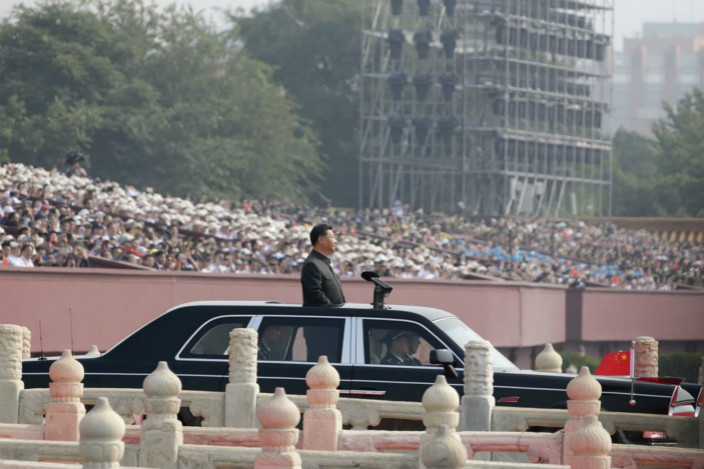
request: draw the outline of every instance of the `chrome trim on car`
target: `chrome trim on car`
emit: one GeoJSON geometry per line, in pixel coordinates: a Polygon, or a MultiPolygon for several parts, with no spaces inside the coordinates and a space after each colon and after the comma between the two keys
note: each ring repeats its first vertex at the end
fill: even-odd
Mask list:
{"type": "MultiPolygon", "coordinates": [[[[245,314],[239,315],[229,313],[231,314],[225,314],[211,318],[201,324],[184,342],[177,352],[173,360],[180,361],[191,361],[196,360],[200,361],[202,359],[187,357],[181,357],[182,354],[185,348],[200,331],[207,325],[223,318],[238,318],[249,317],[249,321],[245,327],[253,328],[254,319],[258,316],[254,314],[245,314]]],[[[227,360],[227,355],[223,355],[223,360],[227,360]]],[[[219,360],[211,360],[214,361],[221,361],[219,360]]]]}
{"type": "Polygon", "coordinates": [[[347,391],[340,391],[340,394],[351,395],[375,396],[383,396],[387,393],[386,392],[385,390],[351,390],[347,391]]]}

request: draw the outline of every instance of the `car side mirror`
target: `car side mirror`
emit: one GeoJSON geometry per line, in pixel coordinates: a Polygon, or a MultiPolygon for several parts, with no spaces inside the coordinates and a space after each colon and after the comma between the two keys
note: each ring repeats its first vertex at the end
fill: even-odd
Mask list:
{"type": "Polygon", "coordinates": [[[458,377],[458,374],[453,365],[454,363],[454,358],[450,350],[446,349],[434,349],[430,351],[430,355],[429,359],[431,364],[439,364],[443,366],[445,377],[448,379],[454,379],[458,377]]]}

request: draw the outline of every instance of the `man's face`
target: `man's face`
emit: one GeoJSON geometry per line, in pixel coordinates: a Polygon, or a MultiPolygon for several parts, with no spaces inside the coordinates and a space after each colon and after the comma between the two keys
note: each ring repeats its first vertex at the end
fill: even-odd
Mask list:
{"type": "Polygon", "coordinates": [[[331,230],[327,230],[324,235],[323,235],[318,238],[317,249],[324,254],[329,256],[336,250],[337,240],[333,231],[331,230]]]}
{"type": "Polygon", "coordinates": [[[402,336],[395,338],[392,342],[390,347],[390,351],[396,355],[402,357],[409,353],[409,344],[408,339],[406,335],[402,335],[402,336]]]}

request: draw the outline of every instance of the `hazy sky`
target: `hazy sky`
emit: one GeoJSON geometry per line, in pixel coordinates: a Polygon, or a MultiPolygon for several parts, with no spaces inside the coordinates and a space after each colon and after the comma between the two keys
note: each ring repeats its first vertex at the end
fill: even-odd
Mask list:
{"type": "MultiPolygon", "coordinates": [[[[634,37],[640,32],[642,23],[650,21],[667,22],[673,21],[686,22],[704,22],[704,0],[613,0],[615,5],[615,42],[617,49],[621,49],[623,36],[634,37]]],[[[178,3],[191,3],[196,9],[210,11],[214,8],[219,8],[223,9],[241,7],[248,9],[254,6],[266,6],[271,0],[177,0],[178,3]]],[[[27,5],[37,3],[42,0],[0,0],[0,17],[5,17],[10,11],[13,5],[23,3],[27,5]]],[[[173,3],[173,0],[153,0],[157,3],[165,5],[173,3]]]]}

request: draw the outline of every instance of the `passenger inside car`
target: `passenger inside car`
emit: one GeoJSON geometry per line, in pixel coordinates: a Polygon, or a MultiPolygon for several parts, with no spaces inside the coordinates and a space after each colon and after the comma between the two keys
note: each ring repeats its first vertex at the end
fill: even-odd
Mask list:
{"type": "Polygon", "coordinates": [[[279,340],[281,339],[282,333],[280,326],[270,326],[265,328],[259,336],[258,351],[258,360],[272,360],[277,358],[273,352],[274,349],[280,349],[280,345],[279,340]]]}
{"type": "Polygon", "coordinates": [[[369,328],[367,332],[367,347],[368,353],[366,362],[370,364],[378,364],[404,366],[421,366],[429,364],[429,352],[433,347],[417,332],[413,330],[395,329],[385,329],[369,328]]]}

